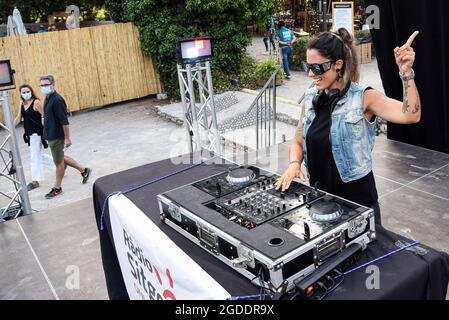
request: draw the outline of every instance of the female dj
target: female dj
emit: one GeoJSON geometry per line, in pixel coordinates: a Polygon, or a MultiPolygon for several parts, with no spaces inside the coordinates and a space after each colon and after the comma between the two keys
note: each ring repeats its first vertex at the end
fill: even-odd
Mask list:
{"type": "Polygon", "coordinates": [[[277,189],[287,190],[295,177],[305,180],[301,167],[303,159],[309,175],[310,184],[322,190],[374,209],[376,223],[381,224],[378,196],[372,169],[372,150],[374,146],[377,116],[393,123],[402,124],[419,123],[421,115],[421,104],[419,94],[414,79],[414,72],[412,68],[416,56],[411,45],[418,32],[413,33],[404,46],[394,48],[394,54],[403,86],[403,102],[392,99],[366,85],[359,83],[359,67],[352,37],[346,29],[342,28],[335,32],[324,32],[309,41],[307,53],[306,73],[315,80],[315,87],[308,90],[301,108],[302,112],[295,137],[290,148],[290,166],[277,182],[277,189]]]}

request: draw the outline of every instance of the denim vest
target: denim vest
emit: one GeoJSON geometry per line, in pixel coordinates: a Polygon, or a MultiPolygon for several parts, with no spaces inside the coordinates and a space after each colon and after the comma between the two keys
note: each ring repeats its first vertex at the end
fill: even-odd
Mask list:
{"type": "MultiPolygon", "coordinates": [[[[376,133],[376,127],[375,122],[371,123],[366,120],[363,111],[363,105],[364,93],[367,86],[355,83],[351,83],[349,90],[336,104],[331,116],[330,142],[334,159],[341,178],[345,183],[363,178],[372,170],[372,152],[374,145],[376,133]]],[[[304,141],[303,148],[305,164],[307,167],[307,145],[306,141],[307,133],[316,115],[313,105],[313,99],[318,93],[316,88],[311,88],[306,93],[305,100],[304,132],[304,141]]]]}

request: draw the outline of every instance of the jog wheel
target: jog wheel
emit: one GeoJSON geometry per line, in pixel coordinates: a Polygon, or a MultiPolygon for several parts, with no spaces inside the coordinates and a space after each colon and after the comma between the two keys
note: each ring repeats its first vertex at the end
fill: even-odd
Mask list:
{"type": "Polygon", "coordinates": [[[240,186],[240,187],[248,185],[255,179],[256,175],[251,169],[246,169],[240,168],[238,169],[233,170],[226,176],[226,180],[232,185],[236,186],[240,186]]]}
{"type": "Polygon", "coordinates": [[[321,223],[327,223],[334,222],[340,219],[342,215],[343,211],[341,207],[338,203],[334,202],[326,201],[319,201],[313,204],[312,203],[309,214],[313,221],[321,223]]]}

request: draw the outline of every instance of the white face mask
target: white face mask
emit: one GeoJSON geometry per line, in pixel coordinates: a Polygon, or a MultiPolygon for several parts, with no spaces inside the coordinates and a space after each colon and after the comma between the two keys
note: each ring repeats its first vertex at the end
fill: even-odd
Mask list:
{"type": "Polygon", "coordinates": [[[26,101],[31,99],[32,97],[32,93],[30,92],[26,92],[28,93],[23,93],[21,94],[22,98],[26,101]]]}
{"type": "Polygon", "coordinates": [[[41,87],[41,91],[43,93],[41,94],[48,95],[53,92],[53,88],[52,90],[51,86],[45,86],[41,87]]]}

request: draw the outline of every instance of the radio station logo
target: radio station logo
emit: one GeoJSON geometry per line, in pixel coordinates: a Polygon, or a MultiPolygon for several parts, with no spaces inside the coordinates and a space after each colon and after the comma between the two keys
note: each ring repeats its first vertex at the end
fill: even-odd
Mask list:
{"type": "Polygon", "coordinates": [[[161,273],[157,267],[144,255],[143,251],[137,242],[133,241],[132,237],[123,228],[124,243],[128,250],[127,253],[127,257],[130,269],[130,273],[134,279],[134,288],[136,292],[142,299],[159,300],[176,300],[176,295],[171,291],[175,288],[175,284],[169,268],[165,268],[165,273],[161,273]]]}

